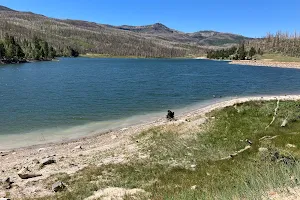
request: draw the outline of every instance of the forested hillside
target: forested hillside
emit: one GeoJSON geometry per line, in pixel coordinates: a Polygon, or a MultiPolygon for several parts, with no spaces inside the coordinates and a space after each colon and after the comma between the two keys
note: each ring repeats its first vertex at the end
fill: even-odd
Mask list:
{"type": "Polygon", "coordinates": [[[290,34],[288,32],[284,33],[279,31],[275,34],[268,33],[267,36],[262,39],[250,41],[245,42],[247,48],[252,47],[259,49],[267,53],[277,53],[289,56],[296,57],[300,57],[300,36],[298,33],[290,34]]]}
{"type": "Polygon", "coordinates": [[[6,33],[10,34],[20,41],[25,40],[31,40],[37,36],[41,39],[46,41],[53,46],[59,55],[63,55],[65,50],[70,48],[82,54],[89,53],[105,54],[115,56],[159,57],[181,57],[189,55],[197,56],[205,53],[207,48],[229,46],[239,43],[242,40],[249,39],[242,36],[232,34],[222,33],[211,31],[202,31],[194,33],[185,33],[171,29],[159,23],[145,26],[114,26],[76,20],[64,20],[51,18],[29,12],[23,12],[15,11],[5,7],[0,7],[0,25],[1,29],[0,36],[3,39],[6,33]]]}
{"type": "Polygon", "coordinates": [[[31,41],[27,40],[26,39],[17,41],[14,37],[15,36],[10,36],[7,34],[5,34],[4,39],[0,41],[0,63],[14,63],[25,62],[29,60],[50,60],[56,57],[57,55],[55,49],[51,46],[47,42],[36,37],[31,41]]]}
{"type": "Polygon", "coordinates": [[[300,57],[300,37],[297,33],[291,34],[287,33],[277,32],[276,34],[272,34],[268,33],[264,38],[243,41],[238,45],[234,46],[230,48],[226,48],[215,50],[211,50],[207,51],[207,57],[213,59],[226,59],[239,60],[252,59],[256,55],[261,55],[265,53],[285,56],[296,57],[300,57]]]}

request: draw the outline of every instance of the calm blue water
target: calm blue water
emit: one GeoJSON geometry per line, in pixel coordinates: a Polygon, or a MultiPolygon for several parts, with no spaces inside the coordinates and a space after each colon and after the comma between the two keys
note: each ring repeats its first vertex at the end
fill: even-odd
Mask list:
{"type": "Polygon", "coordinates": [[[300,70],[262,67],[231,65],[225,62],[185,59],[111,59],[63,58],[58,62],[41,62],[0,67],[0,135],[15,134],[21,134],[53,128],[60,129],[97,122],[102,122],[127,118],[131,116],[142,115],[151,112],[165,111],[171,108],[175,109],[212,99],[214,95],[223,97],[256,95],[261,94],[287,94],[300,93],[300,70]]]}

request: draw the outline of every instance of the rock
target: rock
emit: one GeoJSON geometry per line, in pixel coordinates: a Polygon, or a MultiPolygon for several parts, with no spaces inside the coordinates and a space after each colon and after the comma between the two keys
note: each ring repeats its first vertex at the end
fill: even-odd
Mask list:
{"type": "Polygon", "coordinates": [[[288,123],[287,119],[284,119],[281,125],[281,127],[286,127],[287,123],[288,123]]]}
{"type": "Polygon", "coordinates": [[[66,186],[63,182],[59,181],[55,182],[52,186],[52,190],[55,192],[59,192],[64,190],[66,186]]]}
{"type": "Polygon", "coordinates": [[[12,186],[10,185],[13,183],[15,183],[11,181],[9,177],[5,179],[2,184],[3,184],[3,189],[11,189],[12,186]]]}
{"type": "Polygon", "coordinates": [[[291,144],[287,144],[286,147],[289,148],[296,148],[296,145],[291,144]]]}
{"type": "Polygon", "coordinates": [[[31,162],[34,164],[39,164],[40,163],[38,159],[35,159],[31,162]]]}
{"type": "Polygon", "coordinates": [[[197,189],[197,185],[195,185],[191,187],[191,190],[196,190],[197,189]]]}
{"type": "Polygon", "coordinates": [[[74,148],[75,149],[82,149],[82,147],[83,146],[79,145],[74,148]]]}
{"type": "Polygon", "coordinates": [[[190,168],[196,168],[196,165],[194,164],[190,166],[192,167],[190,168]]]}
{"type": "Polygon", "coordinates": [[[294,158],[287,156],[282,156],[282,158],[278,161],[280,161],[287,165],[294,165],[296,162],[294,158]]]}
{"type": "Polygon", "coordinates": [[[246,139],[246,142],[251,145],[254,143],[248,139],[246,139]]]}
{"type": "Polygon", "coordinates": [[[257,150],[260,152],[264,152],[268,151],[268,148],[265,148],[261,147],[257,150]]]}
{"type": "Polygon", "coordinates": [[[112,135],[111,138],[113,140],[117,138],[117,136],[116,135],[112,135]]]}
{"type": "Polygon", "coordinates": [[[0,200],[12,200],[9,198],[0,198],[0,200]]]}
{"type": "Polygon", "coordinates": [[[2,156],[3,157],[8,155],[8,153],[2,152],[0,152],[0,156],[2,156]]]}
{"type": "Polygon", "coordinates": [[[230,158],[232,158],[238,155],[238,153],[232,153],[234,154],[230,154],[230,158]]]}
{"type": "Polygon", "coordinates": [[[22,179],[27,179],[36,177],[41,176],[43,175],[39,174],[36,174],[29,171],[27,167],[22,168],[18,173],[18,176],[22,179]]]}
{"type": "Polygon", "coordinates": [[[44,151],[46,149],[44,148],[40,148],[39,147],[38,152],[44,151]]]}
{"type": "Polygon", "coordinates": [[[45,166],[46,165],[52,164],[56,162],[53,158],[47,158],[43,159],[40,163],[41,163],[41,167],[45,166]]]}

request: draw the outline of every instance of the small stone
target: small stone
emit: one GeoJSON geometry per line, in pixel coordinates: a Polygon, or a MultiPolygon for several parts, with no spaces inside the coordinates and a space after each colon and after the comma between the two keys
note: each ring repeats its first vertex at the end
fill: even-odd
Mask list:
{"type": "Polygon", "coordinates": [[[5,153],[1,152],[0,155],[1,156],[3,157],[8,155],[8,153],[5,153]]]}
{"type": "Polygon", "coordinates": [[[46,149],[44,148],[40,148],[39,147],[38,152],[44,151],[46,149]]]}
{"type": "Polygon", "coordinates": [[[9,198],[0,198],[0,200],[12,200],[9,198]]]}
{"type": "Polygon", "coordinates": [[[116,135],[112,135],[111,138],[113,140],[117,138],[117,136],[116,135]]]}
{"type": "Polygon", "coordinates": [[[82,147],[83,146],[79,145],[74,148],[75,149],[82,149],[82,147]]]}
{"type": "Polygon", "coordinates": [[[246,139],[246,142],[251,145],[254,143],[248,139],[246,139]]]}
{"type": "Polygon", "coordinates": [[[3,188],[6,189],[11,189],[12,186],[10,185],[13,183],[15,183],[11,181],[9,177],[5,179],[2,184],[3,184],[3,188]]]}
{"type": "Polygon", "coordinates": [[[238,155],[238,153],[232,153],[234,154],[230,154],[231,159],[232,158],[238,155]]]}
{"type": "Polygon", "coordinates": [[[40,163],[38,159],[34,159],[32,162],[35,164],[39,164],[40,163]]]}
{"type": "Polygon", "coordinates": [[[197,189],[197,185],[195,185],[191,187],[191,190],[196,190],[197,189]]]}
{"type": "Polygon", "coordinates": [[[60,181],[55,182],[52,186],[52,190],[55,192],[58,192],[63,191],[65,187],[66,187],[64,183],[60,181]]]}
{"type": "Polygon", "coordinates": [[[264,152],[268,151],[268,148],[265,148],[261,147],[257,150],[260,152],[264,152]]]}
{"type": "Polygon", "coordinates": [[[289,148],[296,148],[296,145],[291,144],[287,144],[286,147],[289,148]]]}
{"type": "Polygon", "coordinates": [[[288,123],[287,119],[284,119],[281,125],[281,127],[286,127],[287,123],[288,123]]]}
{"type": "Polygon", "coordinates": [[[194,164],[190,166],[192,167],[190,168],[196,168],[196,165],[194,164]]]}

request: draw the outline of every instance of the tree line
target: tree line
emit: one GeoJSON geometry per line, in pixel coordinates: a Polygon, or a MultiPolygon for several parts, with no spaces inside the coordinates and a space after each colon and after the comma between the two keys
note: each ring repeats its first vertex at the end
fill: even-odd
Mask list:
{"type": "Polygon", "coordinates": [[[68,46],[58,51],[46,41],[35,36],[32,40],[22,39],[24,40],[18,40],[13,36],[11,36],[6,33],[2,40],[0,40],[0,59],[2,63],[24,62],[27,60],[50,60],[58,56],[66,56],[71,57],[71,56],[75,57],[79,55],[79,53],[70,47],[68,46]]]}
{"type": "Polygon", "coordinates": [[[243,42],[237,47],[238,46],[234,46],[230,48],[215,50],[211,50],[207,52],[207,58],[212,59],[222,59],[239,60],[252,59],[254,55],[258,54],[262,56],[263,52],[260,48],[257,49],[253,47],[250,47],[248,51],[246,47],[245,48],[245,43],[243,42]]]}

